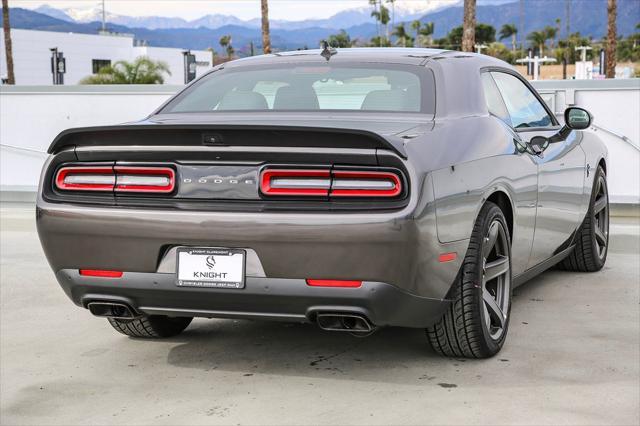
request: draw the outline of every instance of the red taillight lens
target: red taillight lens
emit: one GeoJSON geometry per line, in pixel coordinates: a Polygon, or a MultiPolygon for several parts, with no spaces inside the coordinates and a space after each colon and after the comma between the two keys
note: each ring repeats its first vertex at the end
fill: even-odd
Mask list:
{"type": "Polygon", "coordinates": [[[169,193],[173,191],[175,187],[175,173],[173,169],[162,167],[147,167],[125,166],[115,166],[114,169],[116,175],[115,192],[157,193],[169,193]]]}
{"type": "Polygon", "coordinates": [[[352,288],[356,288],[362,286],[362,281],[348,280],[330,280],[310,279],[306,280],[307,285],[317,287],[335,287],[352,288]]]}
{"type": "Polygon", "coordinates": [[[122,277],[123,273],[122,271],[104,270],[82,269],[79,270],[80,275],[87,276],[99,277],[108,278],[118,278],[122,277]]]}
{"type": "Polygon", "coordinates": [[[59,190],[68,191],[89,191],[147,193],[157,193],[162,194],[171,193],[175,188],[175,172],[172,168],[164,167],[130,166],[70,166],[61,168],[56,174],[55,185],[59,190]]]}
{"type": "Polygon", "coordinates": [[[402,185],[399,177],[395,173],[383,171],[347,171],[335,170],[331,172],[333,177],[330,194],[331,197],[396,197],[400,195],[402,191],[402,185]]]}
{"type": "Polygon", "coordinates": [[[262,172],[260,180],[260,187],[262,194],[269,196],[325,196],[341,198],[355,197],[392,198],[400,196],[403,190],[401,178],[398,174],[390,171],[328,170],[319,169],[315,170],[299,169],[267,169],[262,172]]]}
{"type": "Polygon", "coordinates": [[[265,195],[294,196],[327,196],[329,192],[331,181],[330,171],[319,169],[268,169],[261,172],[260,183],[261,192],[265,195]]]}
{"type": "Polygon", "coordinates": [[[114,187],[116,179],[113,170],[112,166],[88,166],[84,167],[64,167],[58,170],[55,181],[57,188],[63,190],[88,191],[112,191],[114,187]]]}

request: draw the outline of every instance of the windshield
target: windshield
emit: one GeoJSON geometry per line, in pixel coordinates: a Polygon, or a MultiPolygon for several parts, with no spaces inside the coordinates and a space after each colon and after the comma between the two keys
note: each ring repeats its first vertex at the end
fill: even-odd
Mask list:
{"type": "Polygon", "coordinates": [[[218,70],[202,78],[176,97],[163,108],[162,113],[176,112],[261,111],[279,110],[298,111],[331,110],[356,111],[416,112],[433,113],[434,93],[431,72],[418,66],[367,64],[363,65],[329,64],[299,65],[288,64],[275,67],[247,67],[218,70]]]}

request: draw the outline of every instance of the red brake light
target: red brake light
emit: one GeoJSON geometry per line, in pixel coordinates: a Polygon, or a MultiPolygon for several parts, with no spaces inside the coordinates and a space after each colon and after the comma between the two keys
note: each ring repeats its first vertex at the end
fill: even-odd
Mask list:
{"type": "Polygon", "coordinates": [[[104,270],[81,269],[79,271],[80,275],[87,276],[99,277],[108,278],[118,278],[122,277],[123,273],[122,271],[104,270]]]}
{"type": "Polygon", "coordinates": [[[85,167],[64,167],[58,170],[55,181],[57,188],[63,190],[90,191],[112,191],[115,184],[115,176],[111,166],[87,166],[85,167]]]}
{"type": "Polygon", "coordinates": [[[395,197],[401,194],[402,190],[402,185],[399,177],[395,173],[383,171],[357,171],[335,170],[332,173],[333,179],[330,194],[331,197],[395,197]]]}
{"type": "Polygon", "coordinates": [[[330,171],[321,169],[268,169],[262,171],[260,179],[260,186],[261,192],[265,195],[296,196],[328,196],[331,183],[330,171]]]}
{"type": "Polygon", "coordinates": [[[356,288],[362,286],[362,281],[348,280],[330,280],[310,279],[306,280],[307,285],[311,286],[320,287],[337,287],[356,288]]]}

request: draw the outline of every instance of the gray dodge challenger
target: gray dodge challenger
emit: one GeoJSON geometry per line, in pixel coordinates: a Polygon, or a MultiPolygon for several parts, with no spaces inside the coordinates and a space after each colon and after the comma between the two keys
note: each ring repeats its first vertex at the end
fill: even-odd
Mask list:
{"type": "Polygon", "coordinates": [[[423,328],[434,351],[446,356],[481,358],[495,355],[504,344],[509,326],[512,289],[551,267],[592,273],[604,267],[608,244],[607,150],[590,128],[592,117],[583,108],[567,108],[561,124],[535,90],[509,64],[487,56],[435,49],[321,49],[249,57],[220,65],[192,83],[142,121],[120,125],[69,129],[54,138],[42,173],[37,204],[37,227],[43,248],[60,285],[74,303],[107,320],[119,332],[134,337],[165,338],[182,332],[195,317],[315,322],[322,329],[364,336],[383,326],[423,328]]]}

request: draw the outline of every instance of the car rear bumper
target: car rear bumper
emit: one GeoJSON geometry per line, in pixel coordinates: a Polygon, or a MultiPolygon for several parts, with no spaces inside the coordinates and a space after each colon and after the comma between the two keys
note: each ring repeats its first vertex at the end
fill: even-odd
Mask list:
{"type": "Polygon", "coordinates": [[[174,273],[144,273],[126,272],[120,279],[83,276],[76,269],[66,269],[58,272],[56,276],[64,291],[77,305],[85,307],[92,302],[115,302],[125,304],[140,313],[151,315],[185,316],[219,318],[238,318],[295,321],[314,321],[317,313],[335,313],[356,314],[364,316],[376,326],[426,327],[437,321],[450,303],[445,300],[416,296],[391,285],[378,282],[363,282],[361,287],[351,288],[311,287],[303,280],[247,277],[244,289],[222,289],[191,287],[177,287],[174,273]]]}

